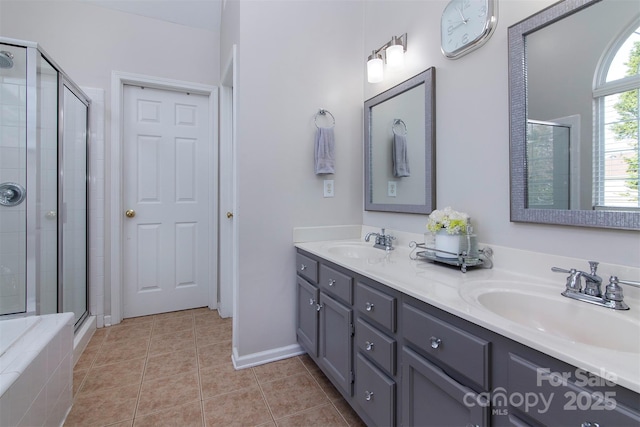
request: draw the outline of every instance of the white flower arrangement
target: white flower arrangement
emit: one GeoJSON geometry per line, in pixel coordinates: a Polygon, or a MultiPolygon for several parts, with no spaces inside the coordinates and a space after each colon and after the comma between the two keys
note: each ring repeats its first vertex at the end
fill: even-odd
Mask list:
{"type": "Polygon", "coordinates": [[[466,213],[455,211],[451,207],[447,207],[441,210],[434,210],[430,215],[426,227],[429,231],[435,233],[443,229],[446,229],[447,233],[453,235],[466,233],[466,229],[469,217],[466,213]]]}

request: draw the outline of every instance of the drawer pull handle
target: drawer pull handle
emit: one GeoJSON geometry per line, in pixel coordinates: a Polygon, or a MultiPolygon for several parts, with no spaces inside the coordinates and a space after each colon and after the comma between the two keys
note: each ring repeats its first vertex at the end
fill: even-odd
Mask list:
{"type": "Polygon", "coordinates": [[[312,298],[310,298],[309,303],[310,305],[314,305],[315,304],[315,300],[312,298]]]}
{"type": "Polygon", "coordinates": [[[317,304],[316,306],[316,310],[319,312],[323,307],[323,304],[317,304]]]}
{"type": "Polygon", "coordinates": [[[600,427],[599,423],[593,422],[583,422],[581,425],[581,427],[600,427]]]}
{"type": "Polygon", "coordinates": [[[367,302],[365,305],[365,310],[369,312],[373,310],[374,306],[374,304],[372,303],[367,302]]]}
{"type": "Polygon", "coordinates": [[[304,264],[301,264],[300,269],[301,271],[305,271],[307,268],[308,267],[304,264]]]}
{"type": "Polygon", "coordinates": [[[442,343],[442,341],[440,338],[432,337],[430,339],[430,343],[432,348],[435,349],[439,348],[442,343]]]}
{"type": "Polygon", "coordinates": [[[330,279],[328,284],[330,287],[334,285],[337,282],[333,279],[330,279]]]}
{"type": "Polygon", "coordinates": [[[375,392],[365,391],[365,400],[367,401],[371,401],[373,397],[374,393],[375,392]]]}
{"type": "Polygon", "coordinates": [[[366,351],[370,351],[373,350],[374,344],[373,342],[366,341],[365,343],[365,347],[366,351]]]}

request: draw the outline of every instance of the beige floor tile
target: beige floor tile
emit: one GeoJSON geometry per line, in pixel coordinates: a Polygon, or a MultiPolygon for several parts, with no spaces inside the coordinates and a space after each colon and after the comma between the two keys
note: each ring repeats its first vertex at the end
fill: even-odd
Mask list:
{"type": "Polygon", "coordinates": [[[106,365],[94,366],[88,373],[81,388],[81,392],[85,391],[89,392],[98,390],[102,390],[132,384],[140,384],[142,380],[142,376],[145,364],[145,358],[138,358],[106,365]]]}
{"type": "Polygon", "coordinates": [[[285,359],[254,367],[254,371],[259,382],[262,383],[271,381],[289,376],[297,375],[307,373],[307,370],[301,361],[296,356],[291,358],[285,359]]]}
{"type": "Polygon", "coordinates": [[[223,364],[231,364],[232,346],[231,340],[205,346],[201,346],[197,347],[199,368],[201,369],[206,369],[223,364]]]}
{"type": "Polygon", "coordinates": [[[232,318],[221,318],[216,311],[211,311],[208,313],[203,313],[194,315],[194,319],[196,327],[209,327],[226,326],[231,327],[232,318]]]}
{"type": "Polygon", "coordinates": [[[166,334],[181,331],[189,330],[193,330],[194,326],[194,320],[193,316],[179,316],[177,317],[171,317],[159,319],[155,320],[153,328],[153,335],[166,334]]]}
{"type": "Polygon", "coordinates": [[[231,340],[232,338],[232,330],[230,326],[226,325],[219,325],[215,326],[196,326],[196,341],[198,346],[208,345],[231,340]]]}
{"type": "Polygon", "coordinates": [[[328,404],[320,407],[317,407],[288,416],[281,419],[277,419],[276,423],[278,427],[298,427],[302,426],[309,427],[347,427],[348,425],[341,415],[338,412],[333,405],[328,404]]]}
{"type": "Polygon", "coordinates": [[[192,329],[162,334],[156,334],[154,329],[149,348],[149,355],[152,356],[164,353],[168,353],[192,348],[195,349],[195,335],[192,327],[192,329]]]}
{"type": "Polygon", "coordinates": [[[195,373],[188,373],[165,377],[153,380],[146,380],[142,383],[136,415],[145,415],[165,409],[191,402],[198,402],[201,400],[200,395],[200,389],[198,381],[198,375],[195,373]]]}
{"type": "Polygon", "coordinates": [[[149,315],[147,316],[142,316],[124,319],[121,321],[120,325],[127,326],[128,326],[149,322],[153,322],[155,317],[154,315],[149,315]]]}
{"type": "Polygon", "coordinates": [[[77,426],[82,427],[99,426],[103,426],[129,420],[133,420],[139,388],[139,384],[89,392],[80,391],[65,422],[65,426],[77,426]]]}
{"type": "Polygon", "coordinates": [[[204,426],[204,424],[201,401],[198,401],[175,407],[144,416],[136,416],[134,424],[134,427],[197,427],[204,426]]]}
{"type": "Polygon", "coordinates": [[[112,424],[108,424],[110,425],[104,427],[132,427],[133,423],[134,420],[132,418],[131,420],[121,421],[123,422],[119,422],[112,424]]]}
{"type": "Polygon", "coordinates": [[[204,400],[203,405],[205,422],[208,427],[221,426],[225,427],[230,426],[237,426],[241,427],[256,426],[272,422],[271,416],[265,402],[259,389],[257,387],[223,395],[210,399],[204,400]]]}
{"type": "Polygon", "coordinates": [[[255,388],[257,384],[254,372],[250,369],[235,370],[230,362],[210,369],[200,370],[200,377],[202,398],[207,399],[218,395],[235,391],[247,388],[255,388]]]}
{"type": "Polygon", "coordinates": [[[94,361],[98,355],[100,351],[100,347],[91,347],[93,348],[88,348],[84,350],[74,367],[74,370],[86,370],[90,369],[94,361]]]}
{"type": "Polygon", "coordinates": [[[193,310],[178,310],[180,311],[175,311],[171,312],[156,314],[154,317],[155,320],[161,320],[171,318],[176,318],[185,316],[189,316],[193,317],[193,310]]]}
{"type": "Polygon", "coordinates": [[[340,399],[343,397],[340,393],[331,382],[320,369],[316,365],[316,369],[309,369],[310,373],[330,400],[340,399]]]}
{"type": "Polygon", "coordinates": [[[345,419],[349,426],[356,427],[366,427],[366,424],[362,420],[357,414],[345,400],[341,398],[333,401],[332,403],[336,408],[343,418],[345,419]]]}
{"type": "Polygon", "coordinates": [[[330,402],[324,393],[308,372],[300,375],[286,377],[266,383],[261,383],[261,387],[268,405],[275,419],[278,419],[313,407],[322,405],[330,402]]]}
{"type": "Polygon", "coordinates": [[[149,356],[147,362],[144,375],[145,381],[152,379],[186,373],[197,373],[197,358],[195,349],[187,349],[185,350],[153,356],[149,356]]]}
{"type": "Polygon", "coordinates": [[[87,370],[74,370],[73,373],[73,396],[75,396],[79,390],[86,376],[89,371],[89,369],[85,369],[87,370]]]}
{"type": "Polygon", "coordinates": [[[128,360],[146,357],[149,345],[149,338],[133,338],[133,339],[110,341],[105,342],[94,362],[94,366],[109,364],[128,360]]]}
{"type": "Polygon", "coordinates": [[[134,324],[129,326],[120,324],[109,328],[110,329],[105,339],[105,343],[134,339],[149,339],[151,334],[151,329],[154,322],[143,322],[145,323],[134,324]]]}

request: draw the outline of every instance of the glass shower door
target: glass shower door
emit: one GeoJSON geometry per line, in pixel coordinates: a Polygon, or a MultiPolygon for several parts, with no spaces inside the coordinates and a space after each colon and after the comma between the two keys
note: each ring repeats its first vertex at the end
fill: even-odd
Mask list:
{"type": "Polygon", "coordinates": [[[26,62],[26,48],[9,45],[0,44],[0,315],[23,313],[27,312],[26,237],[26,202],[17,194],[21,191],[26,194],[27,170],[27,125],[26,121],[27,113],[26,93],[27,85],[26,62]]]}
{"type": "Polygon", "coordinates": [[[61,212],[63,213],[61,231],[62,276],[60,282],[62,286],[62,306],[60,311],[75,313],[76,325],[80,324],[82,320],[88,313],[87,278],[87,161],[87,135],[88,107],[70,88],[65,85],[63,91],[64,112],[63,117],[62,169],[64,172],[62,178],[62,185],[61,212]]]}

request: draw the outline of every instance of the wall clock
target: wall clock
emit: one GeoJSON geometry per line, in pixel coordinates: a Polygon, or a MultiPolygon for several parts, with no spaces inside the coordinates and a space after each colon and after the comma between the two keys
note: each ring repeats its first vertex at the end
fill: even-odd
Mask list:
{"type": "Polygon", "coordinates": [[[441,18],[441,51],[447,58],[456,59],[482,46],[492,35],[497,24],[497,0],[452,0],[446,5],[441,18]]]}

